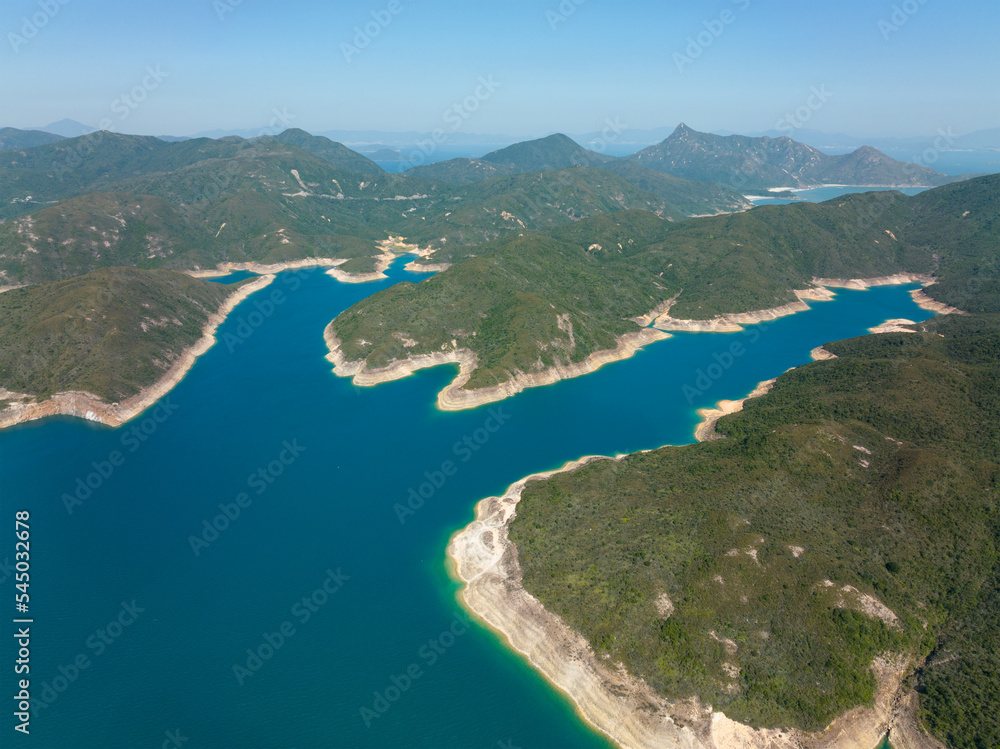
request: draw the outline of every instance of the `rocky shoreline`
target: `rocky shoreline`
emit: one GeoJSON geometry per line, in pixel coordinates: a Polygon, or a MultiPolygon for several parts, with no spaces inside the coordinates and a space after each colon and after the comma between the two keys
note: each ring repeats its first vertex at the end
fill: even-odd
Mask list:
{"type": "Polygon", "coordinates": [[[443,364],[459,364],[459,371],[454,380],[438,394],[437,405],[442,410],[450,411],[474,408],[505,399],[528,388],[542,386],[590,373],[609,363],[626,359],[645,346],[670,337],[668,333],[650,328],[645,328],[619,336],[615,349],[594,352],[581,362],[565,365],[555,365],[537,373],[516,372],[508,381],[493,386],[466,391],[462,387],[468,382],[478,363],[475,354],[467,349],[453,349],[445,352],[417,355],[393,362],[385,367],[373,369],[367,368],[364,361],[349,361],[343,354],[340,341],[333,332],[332,323],[324,330],[324,338],[330,352],[326,358],[334,365],[333,373],[341,377],[351,377],[356,386],[372,386],[406,377],[418,370],[443,364]]]}
{"type": "MultiPolygon", "coordinates": [[[[526,658],[543,676],[572,699],[584,719],[622,747],[673,747],[680,749],[875,749],[888,732],[896,749],[943,749],[943,745],[920,729],[917,720],[917,695],[907,681],[916,664],[905,656],[876,658],[871,667],[878,681],[874,705],[854,708],[836,719],[820,733],[808,733],[794,729],[756,729],[733,720],[696,699],[670,701],[655,692],[645,681],[628,673],[623,666],[598,657],[585,639],[523,588],[517,548],[509,539],[508,530],[525,486],[530,481],[574,470],[595,460],[622,460],[624,455],[613,457],[587,456],[555,470],[530,475],[512,484],[502,496],[485,498],[477,504],[475,520],[451,538],[446,552],[462,584],[461,601],[470,611],[503,636],[511,647],[526,658]]],[[[765,394],[774,380],[762,382],[748,398],[765,394]]],[[[709,433],[722,412],[731,413],[739,408],[721,409],[708,426],[709,433]]],[[[744,400],[726,402],[741,406],[744,400]]]]}
{"type": "Polygon", "coordinates": [[[697,413],[704,419],[696,426],[694,434],[696,441],[702,442],[725,438],[714,431],[715,425],[722,417],[742,410],[746,400],[762,396],[770,392],[776,381],[776,377],[768,380],[760,382],[753,391],[744,398],[736,400],[719,400],[715,408],[706,408],[698,409],[697,413]]]}
{"type": "MultiPolygon", "coordinates": [[[[91,393],[80,391],[69,391],[55,394],[43,402],[11,403],[0,415],[0,429],[33,420],[55,415],[67,415],[76,416],[113,427],[117,427],[138,415],[169,392],[188,372],[198,357],[210,349],[215,342],[215,331],[237,305],[253,293],[269,285],[276,277],[269,273],[242,285],[223,301],[218,310],[209,317],[203,328],[201,338],[183,351],[161,378],[135,395],[122,402],[109,404],[91,393]]],[[[31,397],[21,394],[4,393],[9,396],[31,397]]]]}
{"type": "Polygon", "coordinates": [[[240,263],[228,262],[219,263],[214,269],[195,269],[182,271],[188,275],[198,278],[212,278],[228,275],[237,271],[247,271],[259,274],[274,274],[282,271],[313,267],[325,267],[342,265],[348,261],[343,258],[306,258],[297,260],[271,264],[263,264],[255,262],[244,262],[240,263]]]}
{"type": "MultiPolygon", "coordinates": [[[[418,370],[443,364],[459,364],[459,372],[453,381],[438,394],[437,403],[441,410],[463,410],[499,401],[532,387],[542,386],[592,372],[608,363],[628,358],[645,345],[669,337],[670,331],[703,332],[739,332],[747,325],[775,319],[810,309],[806,301],[830,301],[836,296],[829,287],[863,289],[875,286],[918,282],[928,286],[935,282],[930,275],[904,273],[881,277],[852,279],[813,278],[814,287],[792,291],[799,299],[795,302],[769,309],[720,315],[708,320],[684,320],[670,317],[669,311],[677,297],[664,301],[647,314],[632,319],[642,329],[619,336],[616,348],[592,353],[583,362],[553,366],[537,373],[514,372],[510,379],[497,385],[471,390],[463,389],[478,364],[475,354],[466,348],[411,356],[371,370],[363,360],[351,361],[346,358],[330,324],[323,333],[330,353],[326,357],[334,366],[334,375],[353,378],[355,386],[372,386],[406,377],[418,370]]],[[[933,300],[921,290],[913,290],[910,295],[922,308],[942,314],[966,314],[961,311],[933,300]]],[[[894,320],[871,332],[909,331],[899,326],[908,321],[894,320]]],[[[833,358],[831,354],[821,347],[813,350],[814,358],[833,358]]]]}
{"type": "MultiPolygon", "coordinates": [[[[726,313],[707,320],[689,320],[673,318],[668,311],[674,300],[668,301],[666,310],[653,321],[653,327],[667,331],[708,332],[739,332],[746,325],[770,320],[808,310],[809,306],[805,301],[828,301],[836,297],[831,288],[844,288],[861,290],[877,286],[916,283],[921,283],[925,288],[935,283],[935,278],[926,274],[901,273],[888,276],[852,279],[832,278],[812,278],[812,288],[793,290],[797,301],[773,308],[740,313],[726,313]]],[[[921,288],[910,291],[911,298],[922,308],[940,314],[966,314],[962,311],[934,300],[921,288]]]]}

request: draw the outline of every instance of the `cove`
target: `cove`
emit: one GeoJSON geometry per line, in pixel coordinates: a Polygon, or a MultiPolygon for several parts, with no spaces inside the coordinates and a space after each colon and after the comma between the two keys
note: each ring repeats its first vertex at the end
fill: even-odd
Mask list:
{"type": "MultiPolygon", "coordinates": [[[[614,454],[692,441],[697,409],[746,395],[758,382],[809,361],[809,350],[826,342],[859,334],[888,318],[927,319],[902,286],[837,291],[836,299],[761,326],[756,334],[681,333],[587,376],[536,389],[473,411],[441,412],[434,406],[436,395],[457,372],[449,365],[367,389],[331,373],[322,334],[329,320],[360,299],[401,280],[421,281],[397,263],[380,283],[341,284],[317,269],[284,272],[275,281],[288,299],[248,336],[232,336],[253,300],[247,300],[220,326],[217,343],[162,402],[170,406],[143,439],[126,439],[138,419],[116,430],[61,416],[0,431],[0,503],[6,531],[0,541],[0,563],[14,560],[13,514],[26,509],[31,517],[31,694],[37,705],[29,725],[34,746],[113,747],[163,746],[184,737],[183,747],[608,747],[608,741],[577,717],[573,705],[485,628],[465,616],[445,564],[446,540],[472,519],[475,503],[527,475],[587,454],[614,454]],[[62,495],[74,492],[81,479],[90,493],[69,511],[62,495]],[[718,362],[736,339],[745,351],[725,367],[718,362]],[[413,491],[423,500],[410,514],[397,513],[413,491]]],[[[10,616],[1,627],[4,669],[17,658],[10,616]]],[[[13,578],[2,580],[3,596],[13,595],[13,578]]]]}

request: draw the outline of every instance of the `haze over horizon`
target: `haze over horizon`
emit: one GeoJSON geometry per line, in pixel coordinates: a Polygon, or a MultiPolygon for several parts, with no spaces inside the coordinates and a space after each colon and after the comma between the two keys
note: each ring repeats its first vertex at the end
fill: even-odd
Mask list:
{"type": "Polygon", "coordinates": [[[826,5],[725,0],[695,6],[637,2],[612,5],[591,0],[419,4],[408,0],[283,5],[235,0],[193,0],[162,6],[107,0],[92,2],[10,0],[2,21],[0,99],[6,103],[0,125],[31,129],[67,117],[97,128],[147,135],[186,135],[219,129],[299,127],[309,131],[366,130],[501,134],[519,137],[600,131],[611,121],[633,130],[670,127],[682,121],[698,130],[744,132],[814,130],[863,136],[931,137],[941,129],[960,134],[1000,124],[998,64],[967,65],[968,59],[1000,63],[994,32],[1000,25],[1000,5],[976,0],[945,4],[914,0],[902,3],[849,1],[826,5]]]}

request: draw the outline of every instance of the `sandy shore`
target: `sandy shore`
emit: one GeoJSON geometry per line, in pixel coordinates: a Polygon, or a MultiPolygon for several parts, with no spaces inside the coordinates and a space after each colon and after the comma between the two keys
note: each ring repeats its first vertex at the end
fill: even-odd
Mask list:
{"type": "Polygon", "coordinates": [[[899,332],[904,333],[914,333],[917,332],[910,327],[917,324],[913,321],[904,318],[888,319],[880,324],[867,329],[869,333],[875,334],[899,332]]]}
{"type": "Polygon", "coordinates": [[[797,301],[778,307],[741,313],[728,313],[706,320],[687,320],[670,317],[669,307],[653,321],[653,327],[666,331],[707,332],[737,332],[743,330],[745,325],[772,320],[810,309],[806,301],[830,301],[836,295],[828,289],[817,287],[792,291],[798,297],[797,301]]]}
{"type": "Polygon", "coordinates": [[[72,415],[116,427],[132,419],[169,392],[186,374],[199,356],[206,352],[215,342],[215,331],[233,309],[248,296],[270,284],[275,279],[275,275],[264,275],[241,286],[226,298],[215,313],[211,315],[202,330],[202,337],[184,351],[158,381],[121,403],[108,404],[89,392],[73,391],[58,393],[43,402],[13,403],[0,413],[0,429],[17,424],[54,415],[72,415]]]}
{"type": "Polygon", "coordinates": [[[955,307],[949,306],[941,302],[936,301],[927,295],[924,289],[916,289],[910,291],[910,296],[917,305],[923,309],[934,312],[938,314],[952,314],[967,315],[968,313],[955,307]]]}
{"type": "MultiPolygon", "coordinates": [[[[669,315],[669,308],[674,300],[670,300],[666,309],[652,324],[655,328],[667,331],[707,332],[737,332],[743,330],[743,326],[770,320],[808,310],[809,306],[806,301],[830,301],[836,296],[831,288],[845,288],[861,290],[877,286],[916,283],[920,283],[925,287],[935,284],[935,278],[926,274],[901,273],[888,276],[850,279],[834,278],[813,278],[811,288],[792,291],[798,299],[794,302],[773,308],[742,313],[728,313],[706,320],[687,320],[674,318],[669,315]]],[[[967,314],[956,308],[945,305],[930,298],[922,288],[910,292],[911,297],[921,308],[941,314],[967,314]]]]}
{"type": "Polygon", "coordinates": [[[398,255],[386,248],[385,243],[382,244],[382,253],[374,258],[375,262],[375,271],[363,273],[352,273],[341,270],[337,267],[330,268],[326,273],[342,283],[362,283],[380,280],[387,278],[385,272],[398,255]]]}
{"type": "Polygon", "coordinates": [[[838,356],[821,346],[820,346],[810,350],[810,356],[813,361],[820,361],[834,359],[838,356]]]}
{"type": "Polygon", "coordinates": [[[776,377],[759,383],[754,390],[743,399],[735,400],[719,400],[715,408],[699,408],[697,412],[704,420],[697,425],[694,434],[696,441],[701,442],[725,438],[714,431],[715,426],[719,419],[726,415],[741,411],[746,400],[764,395],[770,391],[776,382],[776,377]]]}
{"type": "Polygon", "coordinates": [[[528,388],[542,386],[590,373],[609,363],[629,358],[638,350],[651,343],[669,338],[669,334],[652,328],[645,328],[619,336],[615,349],[594,352],[581,362],[565,365],[555,365],[537,373],[516,372],[505,382],[494,386],[472,390],[463,389],[477,365],[476,355],[468,349],[455,349],[444,352],[411,356],[403,360],[398,360],[385,367],[374,369],[367,368],[364,361],[348,361],[342,352],[340,340],[333,334],[332,323],[324,330],[324,338],[330,351],[326,358],[334,365],[333,371],[337,376],[353,378],[353,384],[360,386],[371,386],[405,377],[418,370],[443,364],[459,364],[459,371],[455,379],[438,394],[437,405],[442,410],[460,410],[473,408],[505,399],[528,388]]]}
{"type": "Polygon", "coordinates": [[[405,270],[412,272],[434,273],[444,271],[451,267],[451,263],[420,263],[415,260],[408,263],[404,266],[405,270]]]}
{"type": "Polygon", "coordinates": [[[448,555],[460,580],[465,584],[460,594],[463,605],[497,632],[552,683],[572,699],[582,717],[622,747],[669,747],[680,749],[790,749],[875,748],[889,730],[896,749],[938,749],[941,745],[918,729],[916,722],[916,696],[904,682],[914,666],[907,658],[878,659],[871,665],[879,683],[873,706],[855,708],[832,722],[823,732],[810,734],[793,729],[755,729],[732,720],[695,699],[671,702],[656,693],[645,681],[632,676],[620,665],[597,657],[586,640],[523,588],[517,548],[509,541],[508,530],[526,483],[577,468],[595,460],[622,459],[590,456],[566,464],[561,469],[527,476],[509,487],[503,496],[486,498],[477,504],[475,520],[449,540],[448,555]]]}
{"type": "Polygon", "coordinates": [[[263,264],[255,262],[234,263],[228,262],[219,263],[215,269],[197,269],[182,271],[188,275],[198,278],[210,278],[224,276],[237,271],[247,271],[259,274],[274,274],[282,271],[310,267],[321,267],[336,266],[346,263],[348,259],[340,258],[306,258],[298,260],[271,264],[263,264]]]}
{"type": "MultiPolygon", "coordinates": [[[[623,455],[614,457],[587,456],[555,470],[531,475],[511,485],[503,496],[486,498],[477,504],[475,520],[449,540],[448,555],[460,580],[465,584],[460,597],[466,607],[498,633],[552,683],[572,699],[582,717],[622,747],[672,747],[690,749],[849,749],[877,747],[888,731],[896,749],[943,749],[943,745],[920,729],[917,721],[918,697],[907,681],[917,664],[905,656],[879,657],[870,666],[878,681],[874,704],[853,709],[835,719],[823,732],[808,733],[793,729],[756,729],[737,722],[697,700],[668,701],[642,680],[629,674],[623,666],[597,657],[584,637],[551,612],[523,588],[517,550],[507,533],[526,483],[576,469],[594,460],[623,459],[623,455]]],[[[746,400],[769,393],[776,379],[761,382],[745,399],[720,401],[715,408],[698,410],[703,419],[694,432],[698,442],[724,438],[713,430],[720,417],[741,410],[746,400]]],[[[837,358],[821,346],[810,352],[815,360],[837,358]]]]}

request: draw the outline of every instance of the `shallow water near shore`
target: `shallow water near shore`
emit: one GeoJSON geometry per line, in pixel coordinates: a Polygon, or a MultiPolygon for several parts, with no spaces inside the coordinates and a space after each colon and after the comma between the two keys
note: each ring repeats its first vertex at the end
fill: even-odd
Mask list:
{"type": "MultiPolygon", "coordinates": [[[[282,289],[287,300],[267,311],[268,290],[246,299],[218,329],[219,341],[161,403],[118,430],[62,416],[0,431],[0,505],[10,532],[17,509],[31,513],[31,695],[49,702],[32,716],[28,747],[158,747],[179,734],[192,747],[607,747],[609,742],[577,717],[573,705],[482,626],[465,624],[444,560],[448,536],[472,520],[475,503],[522,477],[588,454],[610,454],[691,442],[699,408],[746,395],[758,382],[809,361],[810,348],[858,334],[888,318],[927,319],[902,286],[837,291],[836,300],[737,334],[681,333],[587,376],[527,391],[505,401],[470,411],[440,412],[433,403],[458,368],[445,365],[369,389],[332,375],[322,334],[327,323],[347,306],[395,282],[427,278],[401,270],[403,260],[378,284],[340,284],[317,268],[281,273],[269,289],[282,289]]],[[[5,619],[1,652],[5,671],[16,659],[11,618],[5,619]]],[[[0,560],[14,560],[13,532],[0,538],[0,560]]],[[[15,581],[8,577],[0,587],[9,602],[15,581]]]]}

